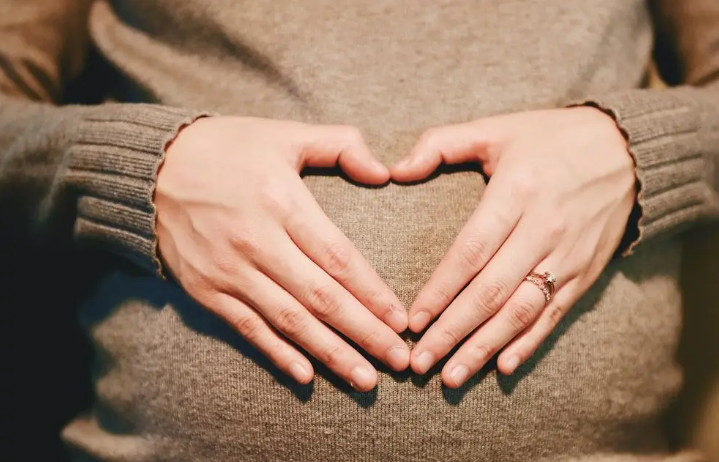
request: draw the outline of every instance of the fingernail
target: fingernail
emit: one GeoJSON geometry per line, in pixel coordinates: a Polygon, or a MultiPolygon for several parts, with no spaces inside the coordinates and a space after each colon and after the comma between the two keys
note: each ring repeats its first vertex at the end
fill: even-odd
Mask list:
{"type": "Polygon", "coordinates": [[[409,358],[410,354],[409,349],[405,346],[396,346],[388,349],[387,360],[388,364],[395,370],[405,370],[409,362],[409,358]]]}
{"type": "Polygon", "coordinates": [[[412,316],[411,324],[412,330],[416,332],[424,329],[430,321],[430,315],[426,311],[422,311],[412,316]]]}
{"type": "Polygon", "coordinates": [[[513,373],[519,365],[521,359],[517,356],[511,356],[506,363],[507,373],[509,375],[513,373]]]}
{"type": "Polygon", "coordinates": [[[434,355],[429,351],[424,351],[418,355],[415,361],[416,372],[423,374],[427,372],[431,368],[434,363],[434,355]]]}
{"type": "Polygon", "coordinates": [[[387,318],[388,323],[395,331],[400,332],[404,331],[406,329],[408,321],[407,320],[407,315],[406,310],[395,307],[393,304],[390,308],[390,313],[387,318]]]}
{"type": "Polygon", "coordinates": [[[304,366],[297,362],[290,363],[289,369],[292,376],[299,382],[303,384],[309,382],[311,375],[309,371],[304,366]]]}
{"type": "Polygon", "coordinates": [[[367,367],[361,366],[357,366],[352,370],[350,375],[351,381],[351,385],[356,389],[360,391],[366,391],[373,388],[374,382],[373,384],[374,378],[372,373],[367,367]]]}
{"type": "Polygon", "coordinates": [[[453,369],[450,375],[451,379],[457,387],[461,386],[467,379],[469,374],[469,370],[467,366],[461,365],[456,365],[453,369]]]}

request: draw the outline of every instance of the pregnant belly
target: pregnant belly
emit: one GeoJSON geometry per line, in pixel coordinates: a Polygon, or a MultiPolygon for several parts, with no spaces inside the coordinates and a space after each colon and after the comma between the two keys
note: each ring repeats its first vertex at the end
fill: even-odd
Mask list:
{"type": "MultiPolygon", "coordinates": [[[[77,419],[66,428],[63,436],[73,447],[100,460],[165,461],[468,461],[564,460],[585,457],[589,460],[634,460],[635,453],[660,461],[667,450],[659,425],[661,412],[681,380],[673,361],[680,321],[680,301],[677,282],[680,245],[670,242],[611,264],[601,279],[563,321],[538,354],[511,377],[498,376],[491,364],[460,390],[444,389],[435,368],[426,376],[382,370],[378,387],[371,393],[356,393],[318,366],[318,377],[311,386],[295,386],[224,324],[188,299],[176,286],[151,277],[120,271],[107,275],[95,296],[82,309],[81,319],[97,349],[96,404],[91,417],[77,419]]],[[[406,304],[410,303],[479,201],[485,184],[479,174],[466,171],[440,175],[424,184],[373,189],[358,187],[336,177],[310,176],[305,180],[329,216],[344,231],[406,304]]]]}

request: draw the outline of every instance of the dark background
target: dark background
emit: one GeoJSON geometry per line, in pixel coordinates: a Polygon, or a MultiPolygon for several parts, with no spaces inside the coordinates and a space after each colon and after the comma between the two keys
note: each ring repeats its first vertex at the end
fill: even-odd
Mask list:
{"type": "MultiPolygon", "coordinates": [[[[101,255],[68,247],[31,245],[16,236],[2,233],[7,227],[0,226],[0,347],[0,380],[9,386],[3,386],[4,392],[0,392],[0,462],[65,462],[69,460],[59,437],[61,429],[74,416],[90,407],[92,400],[90,369],[92,355],[89,343],[77,324],[75,313],[81,295],[92,289],[93,282],[103,264],[101,255]]],[[[92,49],[84,73],[68,86],[64,102],[68,104],[96,104],[103,100],[112,81],[109,68],[92,49]]]]}

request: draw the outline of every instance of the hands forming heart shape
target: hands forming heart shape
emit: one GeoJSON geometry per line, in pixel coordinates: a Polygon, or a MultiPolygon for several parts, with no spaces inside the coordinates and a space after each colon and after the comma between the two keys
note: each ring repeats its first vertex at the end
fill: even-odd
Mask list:
{"type": "Polygon", "coordinates": [[[370,153],[358,130],[343,126],[313,126],[295,122],[229,117],[203,118],[183,129],[169,148],[158,178],[156,194],[158,246],[166,267],[196,301],[225,320],[270,360],[300,383],[309,383],[315,372],[297,345],[361,391],[376,387],[377,372],[367,360],[328,326],[334,328],[372,356],[398,371],[410,367],[422,375],[464,341],[442,370],[443,383],[451,388],[460,386],[498,352],[498,369],[508,375],[531,356],[567,311],[591,287],[615,253],[624,234],[636,196],[634,165],[624,138],[612,118],[592,107],[578,107],[504,115],[428,130],[405,159],[388,169],[370,153]],[[491,179],[478,207],[408,311],[344,234],[328,219],[298,174],[305,167],[329,167],[338,164],[353,180],[371,185],[422,180],[443,163],[478,162],[491,179]],[[556,274],[556,294],[548,305],[542,292],[524,278],[531,272],[556,274]],[[426,331],[411,353],[399,334],[408,328],[415,332],[426,331]]]}

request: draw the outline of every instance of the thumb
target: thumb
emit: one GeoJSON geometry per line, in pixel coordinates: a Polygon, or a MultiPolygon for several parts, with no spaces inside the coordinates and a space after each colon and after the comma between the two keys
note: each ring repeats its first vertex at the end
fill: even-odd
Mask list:
{"type": "Polygon", "coordinates": [[[360,131],[356,128],[349,126],[325,125],[323,126],[310,126],[303,134],[304,140],[299,158],[298,169],[300,170],[306,167],[333,167],[338,164],[345,173],[354,180],[366,184],[377,185],[385,183],[390,179],[389,169],[379,161],[369,150],[360,131]]]}
{"type": "Polygon", "coordinates": [[[400,182],[408,182],[422,180],[434,172],[443,162],[447,164],[456,164],[468,162],[476,162],[483,163],[487,160],[489,148],[492,144],[490,133],[475,123],[466,123],[430,129],[423,134],[408,155],[390,168],[391,178],[400,182]]]}

